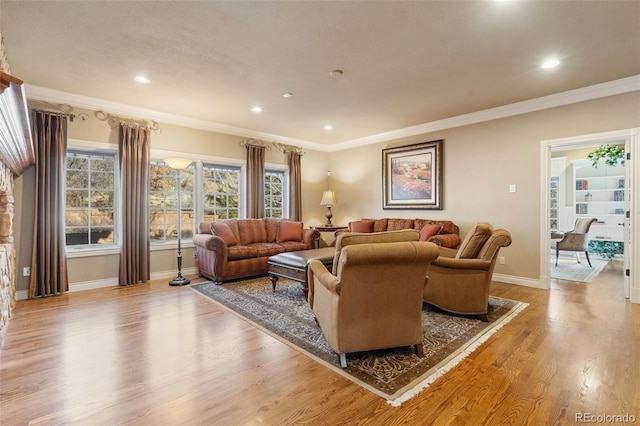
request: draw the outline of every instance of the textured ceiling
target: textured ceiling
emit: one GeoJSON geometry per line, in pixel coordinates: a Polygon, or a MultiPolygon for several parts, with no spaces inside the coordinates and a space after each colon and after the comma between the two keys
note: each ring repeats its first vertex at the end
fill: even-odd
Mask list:
{"type": "Polygon", "coordinates": [[[469,113],[640,74],[640,1],[439,1],[409,2],[241,1],[219,2],[161,1],[145,2],[113,1],[0,1],[0,27],[12,72],[27,84],[292,139],[330,145],[469,113]],[[554,70],[539,69],[541,60],[555,54],[563,63],[554,70]],[[152,84],[140,85],[132,80],[137,73],[148,76],[152,84]],[[328,72],[334,69],[344,69],[344,76],[332,79],[328,72]],[[265,110],[257,115],[249,109],[258,104],[265,110]],[[333,125],[332,132],[322,129],[327,122],[333,125]],[[284,92],[294,93],[292,98],[282,98],[284,92]]]}

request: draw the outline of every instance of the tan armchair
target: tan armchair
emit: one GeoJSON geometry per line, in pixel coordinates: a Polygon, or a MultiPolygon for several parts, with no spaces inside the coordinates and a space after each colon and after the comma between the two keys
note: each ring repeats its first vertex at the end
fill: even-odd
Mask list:
{"type": "Polygon", "coordinates": [[[508,231],[500,229],[496,230],[489,224],[483,222],[477,224],[468,234],[458,250],[454,250],[441,247],[439,257],[432,262],[429,271],[429,280],[423,295],[424,301],[441,309],[455,314],[472,315],[479,315],[483,321],[488,321],[488,303],[489,293],[494,267],[500,248],[509,246],[512,241],[511,235],[508,231]]]}
{"type": "Polygon", "coordinates": [[[588,250],[588,246],[589,242],[588,233],[592,224],[598,220],[595,218],[578,218],[575,223],[573,230],[560,234],[563,238],[559,239],[552,239],[552,249],[555,249],[556,255],[555,266],[559,265],[558,264],[559,251],[573,251],[576,255],[577,262],[581,264],[580,257],[580,252],[584,252],[589,266],[592,267],[589,257],[588,250]]]}
{"type": "Polygon", "coordinates": [[[417,355],[422,357],[422,299],[429,263],[439,255],[437,245],[427,242],[391,242],[370,244],[353,244],[342,248],[338,256],[337,272],[334,276],[319,260],[311,261],[309,265],[309,302],[318,323],[328,343],[339,355],[341,367],[346,368],[346,353],[358,352],[413,345],[417,355]]]}

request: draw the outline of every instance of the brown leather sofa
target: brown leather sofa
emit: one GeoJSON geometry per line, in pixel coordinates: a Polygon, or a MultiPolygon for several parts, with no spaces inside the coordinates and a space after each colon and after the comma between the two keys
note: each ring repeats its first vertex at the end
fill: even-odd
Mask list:
{"type": "Polygon", "coordinates": [[[460,245],[461,241],[459,234],[459,227],[451,221],[443,220],[433,220],[417,218],[415,219],[390,218],[374,219],[364,218],[358,221],[349,222],[349,231],[361,233],[380,232],[384,232],[408,229],[414,229],[420,232],[420,241],[426,241],[431,242],[439,246],[455,249],[460,245]]]}
{"type": "Polygon", "coordinates": [[[341,234],[338,238],[334,275],[318,259],[309,263],[309,304],[327,341],[339,356],[341,367],[346,368],[346,353],[414,345],[417,356],[422,356],[422,300],[429,263],[438,256],[438,247],[432,243],[417,241],[419,235],[417,231],[400,231],[381,234],[341,234]]]}
{"type": "Polygon", "coordinates": [[[457,314],[480,316],[484,321],[488,321],[488,301],[493,272],[500,248],[509,246],[512,241],[511,233],[502,229],[494,229],[489,223],[480,222],[467,234],[458,251],[440,247],[440,256],[432,262],[428,273],[430,277],[423,296],[424,301],[446,311],[457,314]]]}
{"type": "Polygon", "coordinates": [[[198,233],[194,236],[193,241],[196,248],[199,275],[206,277],[217,283],[242,278],[268,274],[268,257],[279,253],[302,250],[314,249],[320,237],[319,231],[313,229],[303,228],[303,223],[286,220],[264,218],[262,219],[233,219],[216,222],[200,222],[198,233]]]}

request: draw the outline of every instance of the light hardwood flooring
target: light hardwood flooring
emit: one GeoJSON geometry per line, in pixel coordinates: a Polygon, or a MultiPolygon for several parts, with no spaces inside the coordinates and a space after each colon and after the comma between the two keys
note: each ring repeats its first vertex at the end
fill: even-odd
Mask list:
{"type": "Polygon", "coordinates": [[[449,373],[400,408],[393,408],[381,399],[259,330],[186,287],[170,287],[165,280],[124,288],[112,288],[71,293],[46,299],[17,302],[0,351],[0,425],[53,424],[100,425],[130,424],[151,425],[273,425],[313,424],[432,425],[575,424],[580,412],[592,415],[632,415],[640,424],[640,307],[623,299],[620,262],[613,262],[590,284],[556,280],[549,291],[497,283],[491,288],[494,295],[527,302],[531,305],[449,373]]]}

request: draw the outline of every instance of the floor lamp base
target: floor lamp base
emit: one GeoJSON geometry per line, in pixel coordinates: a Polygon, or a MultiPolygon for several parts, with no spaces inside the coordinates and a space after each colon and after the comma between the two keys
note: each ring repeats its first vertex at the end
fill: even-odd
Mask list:
{"type": "Polygon", "coordinates": [[[178,286],[190,284],[190,280],[179,275],[179,276],[175,278],[171,281],[170,280],[169,285],[174,286],[178,286]]]}

